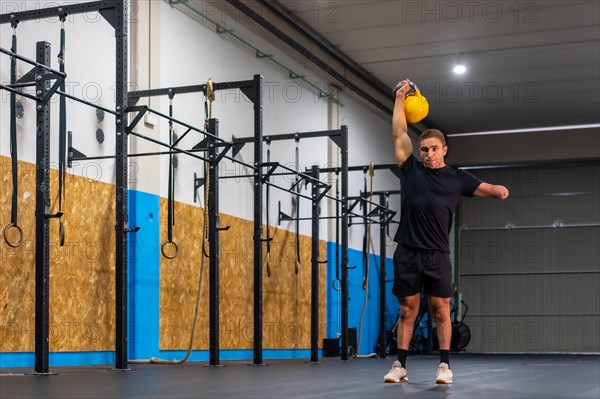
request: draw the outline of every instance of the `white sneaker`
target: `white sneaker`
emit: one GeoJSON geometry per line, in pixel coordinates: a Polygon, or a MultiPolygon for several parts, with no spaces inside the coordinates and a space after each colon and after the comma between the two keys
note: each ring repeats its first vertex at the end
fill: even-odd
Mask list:
{"type": "Polygon", "coordinates": [[[443,384],[451,384],[452,382],[453,374],[449,367],[448,363],[441,362],[437,370],[436,377],[436,383],[443,384]]]}
{"type": "Polygon", "coordinates": [[[408,382],[407,374],[407,370],[403,367],[402,367],[400,362],[397,360],[393,362],[393,365],[389,372],[384,376],[384,382],[396,383],[401,382],[408,382]]]}

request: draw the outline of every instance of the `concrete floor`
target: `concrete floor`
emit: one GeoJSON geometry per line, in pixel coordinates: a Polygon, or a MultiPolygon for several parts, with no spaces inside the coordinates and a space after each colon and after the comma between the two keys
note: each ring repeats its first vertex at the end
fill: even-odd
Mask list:
{"type": "Polygon", "coordinates": [[[451,367],[454,373],[454,384],[440,385],[434,383],[435,372],[439,361],[437,356],[410,356],[407,363],[409,382],[397,384],[383,383],[383,377],[394,359],[357,359],[343,362],[336,358],[326,358],[315,364],[302,361],[269,361],[267,366],[250,366],[245,362],[224,362],[222,367],[208,367],[203,363],[189,363],[177,366],[145,365],[131,365],[131,371],[109,371],[111,366],[50,367],[50,371],[59,374],[50,376],[28,375],[33,369],[0,369],[0,398],[187,398],[449,398],[591,398],[600,399],[600,356],[592,355],[478,355],[460,354],[451,357],[451,367]]]}

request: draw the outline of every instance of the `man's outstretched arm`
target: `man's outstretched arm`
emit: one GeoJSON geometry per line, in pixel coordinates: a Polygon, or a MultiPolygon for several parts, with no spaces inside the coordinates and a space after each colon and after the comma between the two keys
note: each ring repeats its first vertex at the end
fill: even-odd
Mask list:
{"type": "Polygon", "coordinates": [[[493,197],[501,199],[505,199],[509,196],[509,192],[507,188],[501,185],[494,185],[487,183],[481,183],[478,188],[474,191],[473,195],[477,197],[493,197]]]}

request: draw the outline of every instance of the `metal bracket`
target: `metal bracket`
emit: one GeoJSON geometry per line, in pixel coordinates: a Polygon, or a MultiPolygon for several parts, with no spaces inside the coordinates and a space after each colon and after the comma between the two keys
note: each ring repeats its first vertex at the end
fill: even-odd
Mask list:
{"type": "Polygon", "coordinates": [[[59,211],[58,212],[54,214],[47,213],[43,216],[46,218],[61,218],[65,212],[59,211]]]}
{"type": "Polygon", "coordinates": [[[280,164],[277,162],[265,162],[261,165],[264,166],[268,166],[269,168],[267,172],[263,174],[262,183],[268,182],[270,177],[278,167],[280,164]]]}
{"type": "Polygon", "coordinates": [[[116,13],[115,8],[111,8],[107,9],[100,9],[99,12],[102,16],[112,27],[116,29],[116,13]]]}
{"type": "Polygon", "coordinates": [[[41,106],[45,106],[50,99],[60,87],[63,82],[64,82],[65,78],[57,75],[52,72],[48,72],[41,75],[37,75],[36,78],[38,80],[45,80],[43,81],[49,80],[56,79],[55,83],[52,86],[45,94],[44,97],[40,98],[39,101],[41,106]]]}
{"type": "Polygon", "coordinates": [[[240,89],[245,96],[254,104],[255,103],[254,92],[254,87],[241,87],[240,89]]]}
{"type": "Polygon", "coordinates": [[[289,221],[294,220],[292,217],[286,214],[281,211],[281,201],[278,201],[278,223],[276,224],[280,225],[281,223],[281,221],[289,221]]]}
{"type": "Polygon", "coordinates": [[[208,150],[208,146],[207,141],[208,143],[208,138],[205,138],[203,139],[195,145],[192,148],[193,151],[206,151],[208,150]]]}
{"type": "Polygon", "coordinates": [[[245,143],[243,142],[236,142],[235,140],[235,136],[232,136],[232,142],[234,143],[232,149],[232,156],[235,157],[241,150],[244,147],[245,143]]]}
{"type": "Polygon", "coordinates": [[[68,168],[72,168],[72,162],[73,158],[87,158],[87,156],[73,147],[72,144],[72,131],[68,131],[68,145],[67,164],[68,168]]]}
{"type": "Polygon", "coordinates": [[[128,134],[132,132],[135,127],[144,116],[147,111],[148,113],[148,108],[145,106],[131,106],[126,109],[126,113],[133,112],[138,112],[137,114],[132,121],[128,127],[127,125],[127,132],[128,134]]]}

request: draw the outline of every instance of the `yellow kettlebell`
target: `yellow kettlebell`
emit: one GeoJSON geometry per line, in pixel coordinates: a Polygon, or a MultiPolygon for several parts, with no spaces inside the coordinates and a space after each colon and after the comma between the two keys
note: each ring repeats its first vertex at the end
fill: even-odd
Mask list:
{"type": "MultiPolygon", "coordinates": [[[[427,117],[429,109],[429,105],[427,100],[421,93],[415,83],[411,82],[408,83],[412,91],[406,93],[404,104],[404,109],[407,122],[412,124],[417,123],[427,117]]],[[[398,89],[402,87],[403,84],[398,84],[394,89],[394,94],[398,89]]]]}

